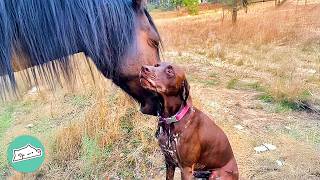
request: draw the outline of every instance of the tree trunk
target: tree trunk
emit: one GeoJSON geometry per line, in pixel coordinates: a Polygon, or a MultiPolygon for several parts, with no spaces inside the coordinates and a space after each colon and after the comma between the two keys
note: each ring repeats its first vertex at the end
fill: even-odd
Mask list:
{"type": "Polygon", "coordinates": [[[235,26],[237,19],[237,11],[234,7],[232,13],[232,22],[235,26]]]}
{"type": "Polygon", "coordinates": [[[224,21],[225,14],[225,10],[223,6],[222,8],[222,16],[221,23],[225,22],[224,21]]]}
{"type": "Polygon", "coordinates": [[[233,0],[233,4],[232,15],[232,21],[233,25],[235,25],[237,20],[237,0],[233,0]]]}

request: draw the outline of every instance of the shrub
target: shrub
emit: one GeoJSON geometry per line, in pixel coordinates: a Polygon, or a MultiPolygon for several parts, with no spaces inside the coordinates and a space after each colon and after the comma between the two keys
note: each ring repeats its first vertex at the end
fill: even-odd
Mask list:
{"type": "Polygon", "coordinates": [[[148,9],[151,10],[157,9],[164,10],[170,10],[175,8],[179,8],[180,7],[185,6],[189,14],[198,14],[199,8],[199,1],[197,0],[168,0],[166,1],[161,1],[163,2],[156,1],[152,1],[149,3],[148,4],[148,9]]]}
{"type": "Polygon", "coordinates": [[[199,1],[197,0],[183,0],[183,5],[187,8],[188,12],[188,13],[193,15],[198,14],[199,10],[199,1]]]}
{"type": "Polygon", "coordinates": [[[183,0],[172,0],[172,4],[176,7],[184,5],[183,4],[183,0]]]}

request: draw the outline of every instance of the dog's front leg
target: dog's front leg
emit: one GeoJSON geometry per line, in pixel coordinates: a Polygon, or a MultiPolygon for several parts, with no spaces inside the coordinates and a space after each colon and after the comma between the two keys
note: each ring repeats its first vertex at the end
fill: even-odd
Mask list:
{"type": "Polygon", "coordinates": [[[176,169],[175,165],[173,165],[169,163],[166,162],[166,180],[173,180],[174,179],[175,167],[176,169]]]}
{"type": "Polygon", "coordinates": [[[181,170],[181,179],[184,180],[192,180],[193,178],[193,172],[192,167],[183,167],[181,170]]]}

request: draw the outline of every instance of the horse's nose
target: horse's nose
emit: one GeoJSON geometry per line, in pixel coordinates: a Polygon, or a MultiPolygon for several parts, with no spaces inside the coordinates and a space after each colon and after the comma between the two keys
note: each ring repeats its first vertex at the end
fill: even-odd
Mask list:
{"type": "Polygon", "coordinates": [[[149,67],[147,66],[142,66],[141,71],[145,73],[150,73],[151,72],[149,67]]]}

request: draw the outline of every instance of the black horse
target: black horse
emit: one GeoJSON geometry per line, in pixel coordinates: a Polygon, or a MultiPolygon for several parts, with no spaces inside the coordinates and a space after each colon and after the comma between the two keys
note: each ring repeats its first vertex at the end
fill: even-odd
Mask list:
{"type": "Polygon", "coordinates": [[[159,46],[160,38],[157,30],[150,16],[144,7],[145,3],[143,0],[27,0],[0,0],[0,95],[5,91],[15,90],[16,86],[14,72],[24,70],[30,68],[27,74],[28,78],[36,80],[38,78],[48,79],[59,76],[61,74],[68,76],[72,75],[71,66],[69,62],[70,55],[80,52],[82,52],[93,61],[97,68],[105,77],[113,80],[113,82],[121,88],[141,104],[141,111],[146,114],[150,114],[155,115],[157,107],[157,96],[154,94],[141,88],[138,76],[141,66],[145,64],[154,64],[160,61],[159,52],[159,46]],[[36,66],[40,67],[41,73],[35,73],[33,69],[36,66]]]}

